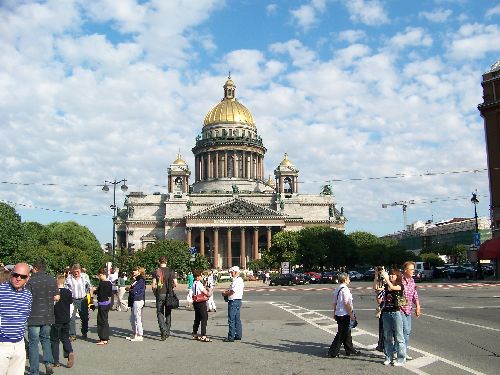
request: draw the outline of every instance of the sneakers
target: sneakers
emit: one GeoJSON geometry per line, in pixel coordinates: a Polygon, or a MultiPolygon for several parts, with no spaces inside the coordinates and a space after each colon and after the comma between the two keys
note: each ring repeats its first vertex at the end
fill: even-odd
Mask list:
{"type": "Polygon", "coordinates": [[[170,336],[165,333],[161,333],[161,341],[164,341],[170,336]]]}
{"type": "Polygon", "coordinates": [[[412,357],[408,355],[406,355],[406,360],[413,360],[413,357],[412,357]]]}
{"type": "Polygon", "coordinates": [[[130,341],[135,342],[141,342],[143,341],[143,337],[141,336],[135,336],[135,337],[130,339],[130,341]]]}
{"type": "Polygon", "coordinates": [[[387,366],[391,364],[392,363],[391,360],[386,360],[382,363],[386,366],[387,366]]]}
{"type": "Polygon", "coordinates": [[[405,362],[396,362],[392,365],[395,367],[400,367],[405,365],[405,362]]]}
{"type": "Polygon", "coordinates": [[[45,371],[46,375],[52,375],[54,373],[53,366],[50,364],[46,364],[45,367],[45,371]]]}
{"type": "Polygon", "coordinates": [[[223,342],[234,342],[234,339],[226,338],[224,340],[223,338],[223,342]]]}
{"type": "Polygon", "coordinates": [[[72,335],[69,337],[70,341],[75,341],[77,339],[76,335],[72,335]]]}
{"type": "Polygon", "coordinates": [[[67,367],[69,368],[73,367],[74,363],[74,354],[72,351],[71,354],[70,352],[68,356],[67,367]]]}

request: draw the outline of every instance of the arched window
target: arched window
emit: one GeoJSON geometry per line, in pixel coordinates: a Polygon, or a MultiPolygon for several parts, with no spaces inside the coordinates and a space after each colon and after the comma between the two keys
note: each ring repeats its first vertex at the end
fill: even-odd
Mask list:
{"type": "Polygon", "coordinates": [[[287,193],[293,193],[293,190],[292,181],[290,177],[287,177],[283,179],[284,185],[284,192],[287,193]]]}

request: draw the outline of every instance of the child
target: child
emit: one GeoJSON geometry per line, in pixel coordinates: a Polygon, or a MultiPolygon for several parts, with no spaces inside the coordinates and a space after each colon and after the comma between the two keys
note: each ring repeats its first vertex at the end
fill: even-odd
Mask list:
{"type": "Polygon", "coordinates": [[[64,288],[65,276],[60,274],[57,278],[57,282],[59,289],[60,299],[54,304],[55,322],[51,327],[51,332],[50,334],[51,338],[52,352],[54,360],[54,366],[59,367],[59,342],[62,342],[63,346],[64,356],[68,358],[67,367],[70,368],[74,365],[74,355],[72,346],[69,337],[70,313],[70,307],[72,304],[72,293],[68,289],[64,288]]]}
{"type": "Polygon", "coordinates": [[[95,293],[97,296],[98,309],[97,320],[97,330],[99,338],[99,342],[97,342],[97,345],[104,345],[108,344],[109,338],[109,329],[108,314],[111,307],[111,303],[110,299],[112,295],[112,283],[108,279],[105,273],[105,269],[101,268],[98,272],[99,283],[95,293]]]}

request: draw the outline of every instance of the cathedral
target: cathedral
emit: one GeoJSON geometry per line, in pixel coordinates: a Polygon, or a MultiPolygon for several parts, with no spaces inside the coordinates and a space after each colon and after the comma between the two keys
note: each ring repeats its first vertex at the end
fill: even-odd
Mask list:
{"type": "Polygon", "coordinates": [[[183,240],[198,253],[208,258],[213,267],[219,269],[237,265],[244,269],[250,260],[260,259],[261,253],[270,249],[272,236],[281,231],[295,231],[312,226],[326,226],[343,231],[346,220],[342,211],[336,208],[331,189],[327,186],[322,187],[321,195],[299,194],[299,171],[286,153],[282,161],[274,170],[274,178],[265,179],[264,160],[266,149],[258,133],[255,121],[250,111],[236,99],[236,86],[229,76],[224,85],[224,98],[205,115],[202,131],[192,149],[195,158],[194,173],[179,154],[167,170],[168,191],[149,194],[133,191],[127,195],[123,209],[116,220],[118,247],[126,247],[132,251],[144,249],[148,244],[165,239],[183,240]]]}

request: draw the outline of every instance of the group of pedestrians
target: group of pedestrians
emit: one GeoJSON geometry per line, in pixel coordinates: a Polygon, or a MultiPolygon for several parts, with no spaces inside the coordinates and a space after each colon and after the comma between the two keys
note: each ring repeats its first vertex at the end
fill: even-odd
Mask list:
{"type": "MultiPolygon", "coordinates": [[[[105,268],[99,269],[97,277],[99,281],[97,287],[93,289],[88,276],[79,264],[75,264],[63,274],[54,278],[45,272],[45,261],[39,260],[31,267],[25,263],[16,264],[11,272],[2,272],[0,283],[0,374],[14,375],[24,373],[28,353],[30,374],[39,374],[39,342],[42,349],[42,361],[47,375],[53,374],[53,368],[59,366],[60,350],[60,343],[62,343],[63,355],[67,360],[66,368],[74,365],[75,357],[71,341],[76,340],[76,320],[78,315],[81,321],[81,337],[87,339],[89,327],[89,308],[92,304],[92,294],[96,297],[97,313],[97,332],[99,339],[96,344],[100,346],[106,345],[110,342],[109,312],[112,308],[115,294],[119,303],[115,309],[131,309],[130,319],[132,334],[128,339],[135,342],[142,341],[144,336],[142,311],[144,307],[146,290],[144,267],[135,267],[132,271],[132,283],[127,287],[119,279],[124,279],[124,275],[110,276],[117,271],[113,270],[108,274],[105,268]],[[129,294],[126,308],[121,301],[126,289],[129,294]],[[24,340],[26,328],[28,333],[27,350],[24,340]]],[[[174,270],[168,267],[166,257],[160,257],[158,269],[153,274],[152,289],[156,298],[156,310],[161,339],[165,340],[170,336],[172,300],[177,283],[174,270]]],[[[208,300],[213,296],[214,280],[209,277],[203,282],[203,272],[195,269],[190,294],[194,298],[193,305],[195,315],[192,331],[193,339],[202,342],[212,342],[207,335],[208,310],[215,310],[215,303],[208,300]],[[205,296],[204,301],[197,298],[201,293],[205,296]]],[[[233,342],[242,338],[242,328],[240,311],[244,288],[239,268],[235,266],[230,269],[233,281],[230,287],[221,293],[228,302],[228,334],[223,342],[233,342]]]]}
{"type": "MultiPolygon", "coordinates": [[[[408,261],[403,264],[403,273],[396,267],[392,267],[389,273],[382,268],[375,268],[374,289],[377,294],[377,301],[379,305],[379,345],[376,349],[384,352],[384,365],[404,366],[407,360],[413,359],[407,353],[411,332],[411,325],[413,305],[415,305],[415,315],[418,319],[421,313],[419,297],[413,276],[415,269],[415,262],[408,261]]],[[[355,349],[352,342],[351,329],[357,325],[353,304],[353,298],[348,286],[350,282],[348,273],[340,273],[339,278],[340,285],[335,289],[333,296],[333,308],[335,319],[338,325],[338,331],[328,351],[328,356],[334,358],[339,356],[341,347],[343,344],[346,356],[362,354],[355,349]]]]}

